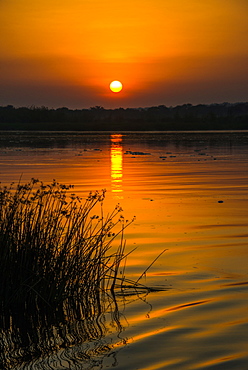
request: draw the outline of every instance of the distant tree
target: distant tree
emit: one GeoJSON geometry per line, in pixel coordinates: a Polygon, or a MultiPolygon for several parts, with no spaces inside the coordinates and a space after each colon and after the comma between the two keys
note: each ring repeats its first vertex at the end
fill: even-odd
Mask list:
{"type": "Polygon", "coordinates": [[[100,106],[96,106],[89,108],[94,111],[98,111],[101,110],[99,111],[105,110],[104,107],[100,106]]]}

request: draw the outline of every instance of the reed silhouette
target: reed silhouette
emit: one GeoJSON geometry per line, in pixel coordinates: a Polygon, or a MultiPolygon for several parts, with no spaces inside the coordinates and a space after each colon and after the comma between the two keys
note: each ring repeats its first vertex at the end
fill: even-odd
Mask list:
{"type": "Polygon", "coordinates": [[[36,179],[32,179],[29,183],[0,188],[0,351],[0,365],[5,369],[21,368],[34,359],[42,359],[43,366],[46,362],[49,369],[53,368],[47,357],[50,353],[59,359],[66,352],[67,360],[72,364],[76,361],[74,357],[79,356],[78,361],[86,360],[90,363],[90,355],[81,350],[75,351],[76,346],[88,341],[96,341],[97,350],[92,349],[91,353],[105,351],[109,348],[104,341],[106,326],[105,315],[111,313],[113,325],[121,331],[116,294],[125,297],[125,291],[146,289],[143,285],[124,278],[124,266],[120,274],[120,267],[126,256],[125,252],[124,229],[133,221],[127,222],[122,215],[122,210],[119,205],[109,214],[105,216],[102,208],[106,191],[91,193],[85,201],[74,194],[69,194],[73,187],[60,184],[56,182],[46,185],[36,179]]]}

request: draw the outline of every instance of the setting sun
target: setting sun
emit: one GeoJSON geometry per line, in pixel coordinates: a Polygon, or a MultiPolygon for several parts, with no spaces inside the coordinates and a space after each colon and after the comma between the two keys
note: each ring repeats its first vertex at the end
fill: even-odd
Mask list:
{"type": "Polygon", "coordinates": [[[115,93],[117,93],[121,91],[123,87],[121,82],[119,81],[112,81],[110,84],[110,90],[115,93]]]}
{"type": "Polygon", "coordinates": [[[172,106],[188,103],[197,104],[247,101],[247,65],[248,45],[247,41],[248,25],[247,19],[248,7],[248,0],[210,0],[206,1],[180,0],[173,1],[157,0],[151,1],[131,0],[107,1],[56,1],[6,0],[0,2],[0,43],[1,47],[0,60],[0,105],[28,106],[65,107],[76,109],[97,106],[113,109],[121,107],[126,108],[149,107],[161,105],[172,106]]]}

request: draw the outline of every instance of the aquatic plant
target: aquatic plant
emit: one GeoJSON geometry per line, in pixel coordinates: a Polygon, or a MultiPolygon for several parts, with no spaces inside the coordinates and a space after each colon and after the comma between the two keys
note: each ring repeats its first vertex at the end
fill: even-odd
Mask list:
{"type": "Polygon", "coordinates": [[[0,367],[11,369],[31,361],[53,353],[59,356],[58,350],[89,341],[96,340],[97,352],[102,345],[106,329],[105,315],[112,314],[112,326],[121,331],[118,307],[116,297],[126,298],[127,294],[139,294],[150,290],[139,282],[146,270],[136,282],[128,280],[124,275],[126,257],[124,235],[124,230],[134,220],[128,221],[123,217],[121,208],[118,204],[111,213],[105,215],[103,209],[105,190],[92,193],[84,200],[72,193],[73,186],[60,184],[54,180],[51,184],[46,185],[36,178],[27,183],[0,187],[0,367]]]}
{"type": "Polygon", "coordinates": [[[73,187],[60,184],[55,181],[47,185],[33,178],[29,183],[0,187],[0,336],[1,362],[5,368],[10,368],[23,360],[20,351],[31,358],[39,355],[44,348],[52,350],[58,337],[63,338],[62,342],[67,340],[70,326],[76,322],[84,323],[84,333],[77,336],[82,340],[102,337],[105,328],[98,319],[108,311],[114,312],[115,322],[118,327],[118,311],[114,294],[116,287],[120,287],[125,280],[125,287],[138,285],[125,279],[119,273],[120,265],[125,256],[124,230],[130,223],[123,218],[121,206],[117,205],[113,211],[105,216],[103,210],[105,191],[91,193],[84,201],[74,194],[69,194],[73,187]],[[53,337],[55,328],[62,327],[66,328],[67,334],[53,337]],[[15,360],[12,355],[18,353],[15,360]]]}
{"type": "Polygon", "coordinates": [[[74,305],[74,311],[81,317],[90,317],[101,310],[100,295],[108,289],[114,290],[118,277],[119,266],[124,256],[124,246],[123,231],[128,225],[121,213],[122,209],[118,204],[113,212],[104,217],[102,206],[106,191],[91,193],[84,202],[76,194],[71,194],[68,200],[68,192],[73,187],[59,184],[55,180],[52,184],[46,185],[33,178],[31,182],[23,185],[19,184],[13,190],[13,184],[9,187],[0,188],[0,310],[4,313],[6,309],[13,313],[18,310],[28,307],[34,308],[42,306],[55,312],[63,310],[66,306],[74,305]],[[111,248],[114,240],[119,234],[119,240],[115,252],[111,248]],[[100,204],[100,214],[95,213],[96,204],[100,204]],[[116,233],[115,227],[121,225],[116,233]]]}

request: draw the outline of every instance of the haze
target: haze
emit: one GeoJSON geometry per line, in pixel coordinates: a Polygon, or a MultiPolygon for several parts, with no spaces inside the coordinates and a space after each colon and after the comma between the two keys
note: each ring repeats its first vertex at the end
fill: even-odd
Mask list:
{"type": "Polygon", "coordinates": [[[164,104],[168,106],[186,103],[213,103],[247,101],[248,85],[248,45],[247,41],[248,27],[248,2],[244,0],[207,0],[203,1],[185,0],[122,0],[116,1],[78,0],[44,1],[16,0],[1,0],[0,5],[0,105],[12,104],[16,106],[35,106],[82,108],[99,105],[106,108],[127,107],[141,107],[164,104]],[[122,81],[124,88],[120,94],[113,94],[109,89],[109,83],[114,80],[122,81]]]}

